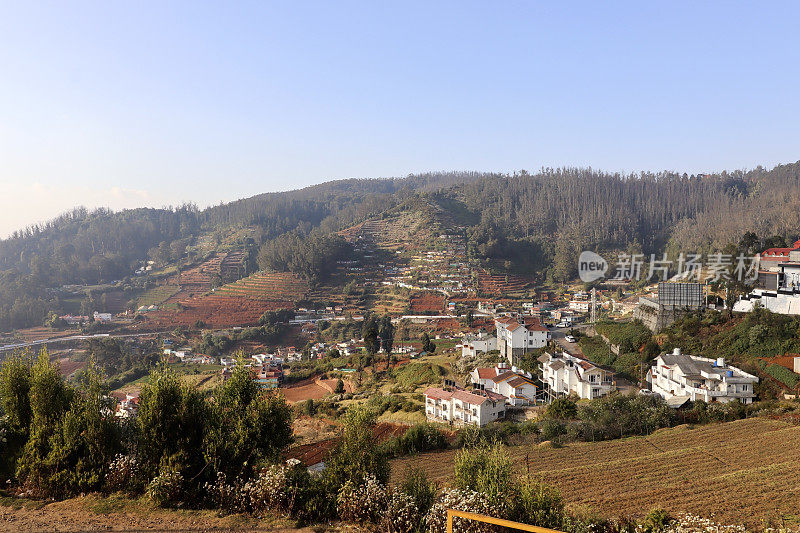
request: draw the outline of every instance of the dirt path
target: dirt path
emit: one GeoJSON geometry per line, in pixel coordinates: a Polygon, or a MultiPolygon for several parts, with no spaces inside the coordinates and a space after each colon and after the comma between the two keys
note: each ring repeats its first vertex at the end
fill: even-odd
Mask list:
{"type": "Polygon", "coordinates": [[[69,532],[73,533],[89,531],[142,532],[220,532],[225,531],[248,532],[278,532],[299,531],[311,533],[315,530],[310,528],[294,529],[292,522],[281,520],[260,520],[241,515],[219,516],[213,511],[175,510],[160,509],[142,500],[129,500],[119,497],[87,496],[64,501],[45,504],[28,500],[13,500],[4,497],[0,504],[0,532],[69,532]]]}

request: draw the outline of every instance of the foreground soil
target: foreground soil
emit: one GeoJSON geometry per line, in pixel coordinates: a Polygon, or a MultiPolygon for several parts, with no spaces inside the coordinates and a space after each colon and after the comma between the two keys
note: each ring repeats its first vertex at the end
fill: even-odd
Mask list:
{"type": "MultiPolygon", "coordinates": [[[[573,443],[558,449],[546,444],[509,447],[519,475],[531,474],[560,489],[563,497],[573,511],[593,512],[608,518],[628,516],[641,517],[653,508],[664,508],[672,513],[687,512],[713,519],[722,524],[744,524],[758,529],[766,524],[799,524],[800,519],[800,427],[795,422],[757,417],[733,422],[692,427],[686,425],[659,431],[648,437],[637,437],[597,443],[573,443]]],[[[430,478],[447,485],[452,477],[455,451],[449,450],[393,460],[392,473],[395,481],[399,480],[407,466],[422,467],[430,478]]]]}
{"type": "Polygon", "coordinates": [[[260,520],[240,515],[219,516],[213,511],[167,510],[158,508],[144,500],[130,500],[123,497],[101,497],[92,495],[59,502],[50,503],[6,497],[0,499],[0,532],[76,532],[93,531],[138,532],[145,531],[162,532],[220,532],[224,531],[251,532],[271,531],[276,532],[300,531],[310,533],[316,529],[306,528],[296,529],[292,522],[279,520],[260,520]]]}

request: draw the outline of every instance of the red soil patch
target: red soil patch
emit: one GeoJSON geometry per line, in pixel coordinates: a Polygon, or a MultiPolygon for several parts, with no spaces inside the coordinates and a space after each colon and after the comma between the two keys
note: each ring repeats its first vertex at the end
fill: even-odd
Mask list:
{"type": "Polygon", "coordinates": [[[313,379],[309,379],[292,386],[280,389],[288,402],[295,403],[309,399],[318,400],[329,394],[328,390],[318,384],[313,379]]]}
{"type": "MultiPolygon", "coordinates": [[[[329,394],[333,393],[339,379],[329,379],[323,380],[316,378],[309,378],[289,387],[281,388],[286,400],[291,403],[295,403],[311,399],[318,400],[329,394]]],[[[343,380],[346,393],[353,393],[353,386],[351,382],[347,380],[343,380]]]]}
{"type": "MultiPolygon", "coordinates": [[[[339,441],[339,437],[335,437],[314,443],[302,445],[294,447],[287,451],[286,456],[287,459],[298,459],[305,465],[310,466],[318,463],[324,461],[339,441]]],[[[408,426],[396,424],[384,423],[379,423],[373,429],[373,434],[377,442],[382,443],[403,434],[408,430],[408,426]]]]}
{"type": "Polygon", "coordinates": [[[58,361],[59,365],[59,369],[60,373],[64,376],[69,376],[79,370],[87,367],[88,363],[86,362],[80,362],[72,361],[67,358],[63,358],[58,361]]]}
{"type": "Polygon", "coordinates": [[[445,298],[442,294],[423,293],[414,295],[410,299],[410,308],[411,314],[436,313],[440,313],[444,308],[445,302],[445,298]]]}

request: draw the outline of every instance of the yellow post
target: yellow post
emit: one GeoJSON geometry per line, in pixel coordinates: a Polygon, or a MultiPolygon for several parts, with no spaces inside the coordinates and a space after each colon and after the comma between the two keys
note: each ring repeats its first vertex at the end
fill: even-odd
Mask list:
{"type": "Polygon", "coordinates": [[[453,533],[453,518],[456,517],[473,520],[486,523],[533,533],[562,533],[560,531],[497,518],[464,511],[449,509],[447,511],[447,533],[453,533]]]}

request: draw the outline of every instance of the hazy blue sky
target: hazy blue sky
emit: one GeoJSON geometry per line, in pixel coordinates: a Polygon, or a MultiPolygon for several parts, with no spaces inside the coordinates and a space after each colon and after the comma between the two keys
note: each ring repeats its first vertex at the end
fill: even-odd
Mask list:
{"type": "Polygon", "coordinates": [[[116,208],[195,201],[202,206],[267,191],[283,190],[337,178],[402,176],[417,171],[463,169],[505,171],[567,165],[584,165],[611,170],[676,170],[692,172],[765,166],[800,159],[800,38],[797,31],[800,9],[798,2],[547,2],[218,2],[19,2],[0,2],[0,235],[78,204],[116,208]]]}

